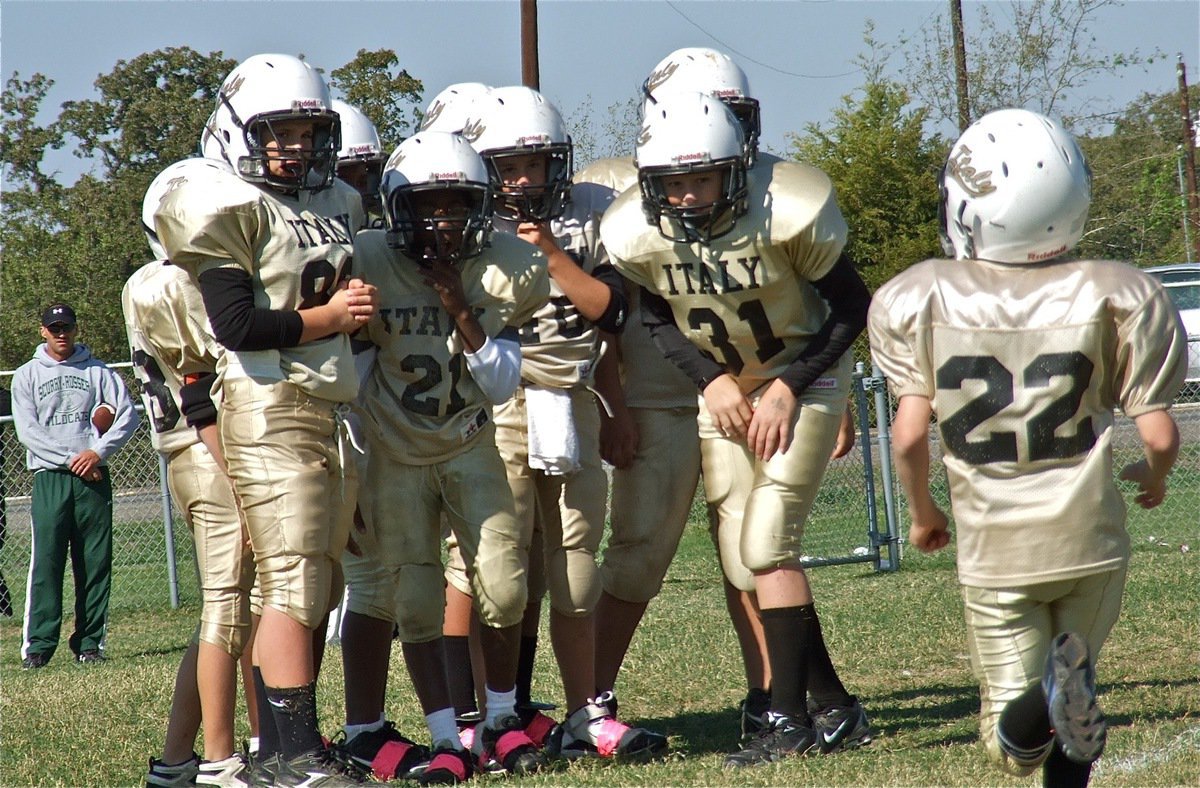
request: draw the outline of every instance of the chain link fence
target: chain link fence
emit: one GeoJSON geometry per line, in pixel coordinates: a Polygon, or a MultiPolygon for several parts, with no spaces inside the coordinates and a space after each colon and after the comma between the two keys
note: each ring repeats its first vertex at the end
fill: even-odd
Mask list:
{"type": "MultiPolygon", "coordinates": [[[[879,373],[869,376],[861,363],[854,380],[851,403],[857,426],[857,440],[851,453],[830,463],[805,530],[806,566],[870,562],[877,571],[898,570],[909,522],[906,502],[890,469],[889,424],[896,408],[879,373]],[[877,415],[887,414],[881,426],[877,415]]],[[[158,609],[199,602],[193,543],[181,516],[171,507],[165,481],[165,464],[150,444],[148,423],[144,418],[132,440],[110,460],[114,494],[113,611],[158,609]]],[[[33,476],[25,469],[25,451],[8,416],[0,417],[0,496],[6,503],[7,539],[0,552],[0,569],[11,590],[15,607],[22,608],[30,548],[30,498],[33,476]]],[[[1191,520],[1200,523],[1200,383],[1187,385],[1174,410],[1183,440],[1180,457],[1170,481],[1170,501],[1191,520]]],[[[1118,415],[1114,441],[1115,469],[1141,457],[1140,443],[1132,420],[1118,415]]],[[[949,496],[936,429],[931,442],[931,483],[936,501],[949,508],[949,496]]],[[[1130,529],[1135,539],[1152,537],[1145,525],[1153,515],[1130,506],[1130,529]]],[[[139,391],[128,364],[113,364],[133,392],[139,391]]],[[[0,386],[8,387],[10,372],[0,372],[0,386]]],[[[71,576],[67,573],[65,598],[72,598],[71,576]]]]}
{"type": "MultiPolygon", "coordinates": [[[[131,440],[108,460],[113,492],[113,575],[110,617],[126,610],[160,609],[199,601],[193,544],[185,522],[169,503],[162,457],[151,445],[149,422],[144,417],[131,440]]],[[[30,499],[33,479],[26,467],[26,451],[19,441],[10,415],[0,417],[0,483],[3,489],[6,538],[0,552],[0,570],[10,589],[15,607],[23,609],[31,545],[30,499]]],[[[120,374],[134,396],[136,408],[142,410],[129,362],[109,365],[120,374]]],[[[64,600],[73,598],[73,580],[68,570],[65,581],[64,600]]],[[[0,386],[10,389],[12,371],[0,372],[0,386]]]]}

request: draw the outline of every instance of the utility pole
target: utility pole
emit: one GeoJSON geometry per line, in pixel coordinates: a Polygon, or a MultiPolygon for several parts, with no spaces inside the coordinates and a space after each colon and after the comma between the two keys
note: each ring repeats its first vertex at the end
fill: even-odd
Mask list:
{"type": "Polygon", "coordinates": [[[520,7],[522,62],[522,83],[527,87],[540,91],[540,78],[538,52],[538,37],[537,4],[536,0],[521,0],[520,7]]]}
{"type": "Polygon", "coordinates": [[[960,133],[966,130],[970,123],[969,101],[967,75],[964,32],[961,0],[950,0],[952,28],[952,34],[954,41],[954,48],[957,95],[958,123],[960,133]]]}
{"type": "Polygon", "coordinates": [[[1185,172],[1187,189],[1188,219],[1193,229],[1192,240],[1195,245],[1190,251],[1193,258],[1200,260],[1200,200],[1198,200],[1196,180],[1195,141],[1189,105],[1185,66],[1181,54],[1179,54],[1177,64],[1182,118],[1184,127],[1183,139],[1185,172]]]}

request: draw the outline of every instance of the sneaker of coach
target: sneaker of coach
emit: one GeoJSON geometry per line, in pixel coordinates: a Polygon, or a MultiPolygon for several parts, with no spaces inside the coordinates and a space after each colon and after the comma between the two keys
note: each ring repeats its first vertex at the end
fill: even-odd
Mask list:
{"type": "Polygon", "coordinates": [[[1049,718],[1060,748],[1069,759],[1080,764],[1090,764],[1100,757],[1106,744],[1107,722],[1097,702],[1094,671],[1086,641],[1077,633],[1067,632],[1055,637],[1048,653],[1042,681],[1043,692],[1047,700],[1049,718]]]}
{"type": "Polygon", "coordinates": [[[100,649],[89,649],[80,652],[76,658],[78,663],[83,664],[101,664],[107,662],[107,658],[100,649]]]}
{"type": "Polygon", "coordinates": [[[873,737],[868,719],[862,706],[858,699],[852,696],[850,705],[834,705],[811,714],[821,752],[826,754],[845,749],[854,749],[870,743],[873,737]]]}
{"type": "Polygon", "coordinates": [[[814,729],[802,721],[773,713],[768,713],[768,726],[758,733],[738,750],[727,755],[724,764],[725,768],[742,768],[768,764],[788,757],[801,756],[818,749],[817,735],[814,729]]]}
{"type": "Polygon", "coordinates": [[[49,661],[49,657],[44,654],[37,654],[35,653],[28,656],[23,659],[22,664],[23,669],[27,670],[38,669],[46,666],[49,661]]]}
{"type": "Polygon", "coordinates": [[[145,782],[146,788],[175,788],[194,785],[200,762],[199,756],[193,752],[191,758],[178,764],[168,765],[160,759],[150,758],[145,782]]]}
{"type": "Polygon", "coordinates": [[[200,762],[195,781],[196,785],[220,786],[224,788],[248,788],[251,784],[251,778],[249,764],[242,755],[236,753],[226,758],[215,761],[204,761],[200,762]]]}

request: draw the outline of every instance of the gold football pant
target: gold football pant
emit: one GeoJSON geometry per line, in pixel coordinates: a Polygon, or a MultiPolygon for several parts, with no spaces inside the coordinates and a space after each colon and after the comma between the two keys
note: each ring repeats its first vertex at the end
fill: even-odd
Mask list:
{"type": "Polygon", "coordinates": [[[678,547],[695,494],[700,472],[700,453],[695,408],[630,408],[639,433],[638,448],[630,467],[613,470],[612,488],[611,531],[600,570],[604,591],[620,600],[636,603],[647,603],[660,592],[663,580],[678,547]]]}
{"type": "Polygon", "coordinates": [[[797,405],[791,445],[785,454],[776,454],[764,463],[757,460],[743,439],[724,438],[714,428],[704,407],[699,416],[702,462],[710,525],[725,577],[740,591],[754,592],[754,573],[800,561],[804,527],[837,438],[842,412],[797,405]]]}
{"type": "Polygon", "coordinates": [[[997,734],[998,721],[1006,705],[1041,679],[1051,641],[1058,633],[1074,631],[1086,639],[1094,662],[1119,615],[1126,574],[1124,568],[1074,579],[1001,589],[989,589],[967,586],[962,589],[972,669],[981,687],[980,738],[991,761],[1008,773],[1023,776],[1032,773],[1039,765],[1021,765],[1009,758],[1000,747],[997,734]]]}
{"type": "Polygon", "coordinates": [[[172,454],[168,459],[168,485],[175,504],[182,513],[193,535],[202,597],[199,638],[236,658],[240,656],[247,640],[250,626],[250,592],[254,583],[255,567],[252,553],[247,544],[247,532],[237,509],[229,480],[202,443],[196,443],[172,454]]]}
{"type": "Polygon", "coordinates": [[[443,515],[454,535],[465,566],[476,609],[485,625],[499,629],[520,622],[526,602],[525,559],[528,544],[520,544],[512,497],[501,460],[490,434],[479,435],[465,452],[443,462],[426,466],[403,465],[389,459],[379,445],[371,448],[364,485],[371,495],[365,496],[361,513],[378,546],[377,559],[390,577],[394,595],[391,608],[403,643],[421,643],[441,637],[445,602],[441,552],[443,515]]]}
{"type": "Polygon", "coordinates": [[[347,541],[357,493],[357,475],[341,420],[336,414],[337,403],[313,397],[286,380],[265,385],[246,378],[225,381],[220,427],[222,445],[239,506],[244,514],[253,549],[263,604],[277,609],[312,630],[339,601],[342,593],[340,558],[347,541]]]}
{"type": "MultiPolygon", "coordinates": [[[[546,583],[553,609],[566,616],[584,616],[593,612],[601,591],[596,555],[602,538],[606,510],[608,481],[599,455],[599,415],[594,394],[583,388],[571,390],[573,412],[582,468],[569,476],[554,476],[530,468],[528,462],[527,418],[523,390],[518,389],[514,397],[495,409],[496,443],[504,462],[515,503],[522,544],[533,545],[535,525],[541,531],[546,583]]],[[[531,578],[529,595],[537,592],[537,578],[531,578]]]]}

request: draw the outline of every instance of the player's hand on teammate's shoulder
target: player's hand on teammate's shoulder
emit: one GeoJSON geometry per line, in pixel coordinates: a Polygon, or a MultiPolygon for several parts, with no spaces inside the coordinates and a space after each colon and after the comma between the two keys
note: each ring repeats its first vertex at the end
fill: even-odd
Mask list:
{"type": "Polygon", "coordinates": [[[744,438],[753,416],[753,409],[733,376],[729,374],[722,374],[708,383],[702,393],[714,427],[726,437],[735,438],[744,438]]]}
{"type": "Polygon", "coordinates": [[[1154,508],[1164,501],[1167,487],[1165,478],[1156,478],[1150,468],[1146,458],[1124,466],[1119,476],[1121,480],[1134,482],[1139,488],[1139,492],[1135,497],[1135,502],[1144,509],[1154,508]]]}
{"type": "Polygon", "coordinates": [[[776,379],[767,388],[754,410],[747,434],[748,446],[760,461],[767,461],[777,453],[786,452],[791,443],[792,433],[792,423],[796,407],[796,397],[787,385],[780,379],[776,379]]]}

